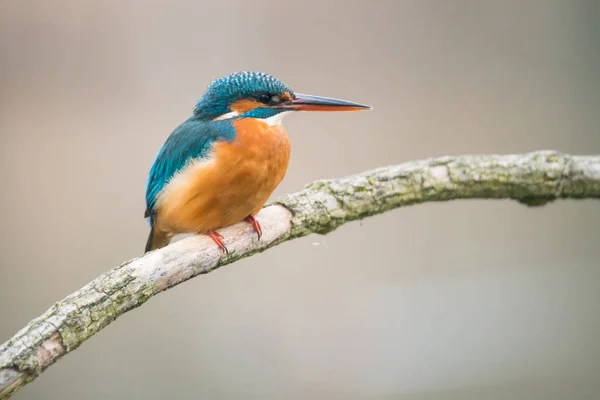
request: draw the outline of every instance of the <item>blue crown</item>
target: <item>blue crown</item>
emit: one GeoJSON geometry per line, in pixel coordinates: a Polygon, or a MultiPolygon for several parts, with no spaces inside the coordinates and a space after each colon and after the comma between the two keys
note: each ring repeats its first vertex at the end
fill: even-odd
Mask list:
{"type": "Polygon", "coordinates": [[[293,91],[282,82],[274,77],[265,73],[242,71],[217,79],[210,84],[202,97],[198,102],[194,110],[194,114],[204,119],[213,119],[230,111],[229,106],[236,101],[244,99],[254,99],[259,100],[260,96],[265,94],[270,95],[279,95],[285,92],[289,92],[293,96],[293,91]]]}

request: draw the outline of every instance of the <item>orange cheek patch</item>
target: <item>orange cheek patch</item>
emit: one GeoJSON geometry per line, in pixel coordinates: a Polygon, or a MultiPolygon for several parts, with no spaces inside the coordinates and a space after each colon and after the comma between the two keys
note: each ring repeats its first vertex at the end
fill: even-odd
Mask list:
{"type": "Polygon", "coordinates": [[[242,99],[244,100],[239,100],[233,103],[230,107],[231,110],[236,112],[240,114],[243,114],[247,112],[255,109],[261,105],[260,103],[254,100],[246,99],[242,99]]]}
{"type": "Polygon", "coordinates": [[[284,102],[293,100],[293,99],[292,95],[288,92],[283,92],[280,96],[281,101],[284,102]]]}

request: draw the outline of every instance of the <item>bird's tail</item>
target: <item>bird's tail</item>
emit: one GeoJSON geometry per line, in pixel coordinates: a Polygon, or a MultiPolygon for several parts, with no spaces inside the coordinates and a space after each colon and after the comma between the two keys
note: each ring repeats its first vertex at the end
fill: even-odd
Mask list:
{"type": "Polygon", "coordinates": [[[153,250],[164,247],[169,244],[169,242],[172,236],[168,233],[163,231],[156,228],[156,224],[153,224],[150,231],[145,248],[145,252],[153,250]]]}

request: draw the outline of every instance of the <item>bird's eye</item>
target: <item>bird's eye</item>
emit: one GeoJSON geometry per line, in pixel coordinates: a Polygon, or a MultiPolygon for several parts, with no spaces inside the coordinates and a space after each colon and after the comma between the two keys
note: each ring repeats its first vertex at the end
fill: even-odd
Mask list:
{"type": "Polygon", "coordinates": [[[261,94],[259,97],[259,101],[265,104],[269,104],[271,100],[272,97],[270,95],[266,94],[261,94]]]}

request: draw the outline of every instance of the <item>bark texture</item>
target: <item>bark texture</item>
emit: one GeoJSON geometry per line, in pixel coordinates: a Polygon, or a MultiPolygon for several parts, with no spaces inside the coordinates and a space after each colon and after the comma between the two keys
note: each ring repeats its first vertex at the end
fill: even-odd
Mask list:
{"type": "Polygon", "coordinates": [[[291,239],[313,233],[327,234],[343,224],[403,206],[426,202],[460,199],[512,199],[529,206],[540,206],[557,199],[600,198],[600,156],[573,156],[551,151],[541,151],[520,155],[477,155],[435,158],[385,167],[342,178],[312,182],[299,192],[284,196],[264,208],[257,217],[263,228],[263,237],[259,241],[248,223],[240,223],[222,230],[230,255],[224,256],[209,238],[201,236],[192,236],[113,268],[52,306],[42,315],[31,322],[0,347],[0,399],[5,399],[36,377],[61,357],[71,351],[126,312],[141,305],[153,296],[182,282],[291,239]]]}

